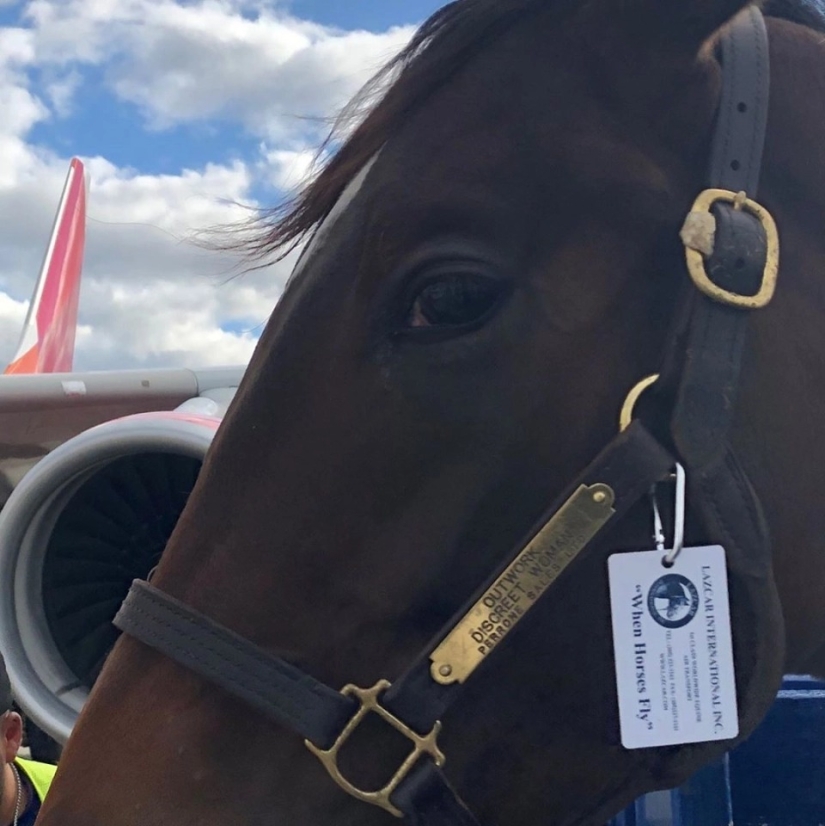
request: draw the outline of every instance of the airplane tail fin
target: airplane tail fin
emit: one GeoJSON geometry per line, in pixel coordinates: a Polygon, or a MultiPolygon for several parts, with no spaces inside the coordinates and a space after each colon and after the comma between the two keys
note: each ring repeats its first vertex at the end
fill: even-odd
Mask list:
{"type": "Polygon", "coordinates": [[[16,354],[3,374],[18,374],[70,372],[73,366],[79,295],[85,240],[86,204],[86,186],[84,166],[78,158],[72,158],[45,257],[28,312],[16,354]]]}

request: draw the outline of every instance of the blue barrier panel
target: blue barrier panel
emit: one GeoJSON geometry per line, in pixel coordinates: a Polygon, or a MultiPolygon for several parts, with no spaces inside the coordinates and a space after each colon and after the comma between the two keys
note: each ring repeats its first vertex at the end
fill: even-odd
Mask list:
{"type": "Polygon", "coordinates": [[[611,822],[609,826],[825,826],[825,683],[805,677],[788,676],[773,706],[761,725],[748,740],[720,761],[705,768],[678,789],[650,794],[641,798],[611,822]]]}
{"type": "Polygon", "coordinates": [[[786,680],[771,711],[752,737],[729,756],[734,822],[738,826],[818,826],[825,823],[825,683],[803,678],[795,677],[786,680]]]}

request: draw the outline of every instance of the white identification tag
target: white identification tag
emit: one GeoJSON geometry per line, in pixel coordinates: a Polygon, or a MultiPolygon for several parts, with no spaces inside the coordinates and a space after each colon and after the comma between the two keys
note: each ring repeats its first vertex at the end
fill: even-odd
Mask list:
{"type": "Polygon", "coordinates": [[[613,554],[608,563],[614,649],[622,746],[630,749],[732,739],[739,731],[731,635],[725,549],[715,546],[684,548],[671,568],[662,566],[662,550],[613,554]]]}

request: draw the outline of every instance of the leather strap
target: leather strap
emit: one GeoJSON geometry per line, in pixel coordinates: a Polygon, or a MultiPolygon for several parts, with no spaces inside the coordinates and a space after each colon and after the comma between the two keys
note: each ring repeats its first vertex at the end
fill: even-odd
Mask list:
{"type": "MultiPolygon", "coordinates": [[[[142,580],[135,580],[113,622],[117,627],[253,705],[268,716],[325,749],[330,747],[358,707],[355,702],[169,595],[142,580]]],[[[586,468],[529,535],[525,545],[581,485],[608,484],[615,492],[613,523],[673,469],[674,458],[651,437],[640,422],[633,422],[586,468]]],[[[449,621],[433,644],[429,646],[409,671],[386,692],[381,705],[423,735],[430,730],[460,692],[462,685],[441,686],[429,676],[429,654],[454,626],[456,619],[449,621]]],[[[462,617],[484,591],[497,580],[506,563],[463,605],[456,618],[462,617]]],[[[597,535],[581,552],[594,544],[597,535]]]]}
{"type": "Polygon", "coordinates": [[[759,9],[752,4],[734,20],[721,40],[720,58],[723,66],[723,83],[709,171],[709,181],[711,185],[735,191],[745,190],[752,198],[756,193],[759,181],[767,122],[769,97],[769,56],[767,32],[763,16],[759,9]]]}
{"type": "MultiPolygon", "coordinates": [[[[600,482],[609,485],[615,493],[614,515],[608,525],[614,524],[638,501],[647,494],[652,485],[666,478],[673,470],[675,459],[648,432],[640,422],[635,421],[609,444],[556,501],[534,529],[518,547],[520,551],[581,485],[592,485],[600,482]]],[[[491,575],[418,658],[407,672],[388,689],[384,698],[384,707],[422,734],[430,730],[437,720],[441,719],[460,694],[461,684],[442,685],[434,681],[430,674],[430,654],[477,600],[498,581],[509,564],[509,560],[491,575]]],[[[512,631],[512,636],[523,632],[529,622],[529,617],[512,631]]],[[[600,533],[579,554],[579,559],[594,545],[600,533]]],[[[495,649],[478,668],[484,668],[495,655],[495,649]]],[[[575,560],[569,566],[574,568],[575,560]]]]}
{"type": "MultiPolygon", "coordinates": [[[[747,325],[751,311],[727,306],[693,289],[690,310],[690,327],[671,426],[674,443],[687,468],[694,473],[722,459],[734,413],[747,325]]],[[[757,7],[750,7],[739,16],[722,41],[723,87],[708,182],[711,187],[746,192],[751,199],[756,198],[766,129],[769,94],[769,65],[767,35],[763,16],[757,7]]],[[[713,208],[718,225],[713,253],[706,262],[706,271],[715,284],[739,294],[752,294],[760,281],[766,258],[765,233],[755,216],[720,202],[713,208]]]]}
{"type": "Polygon", "coordinates": [[[479,826],[479,822],[466,806],[455,791],[449,784],[444,775],[430,759],[419,763],[392,796],[392,801],[404,815],[407,822],[413,826],[479,826]]]}
{"type": "Polygon", "coordinates": [[[243,700],[267,716],[325,749],[329,747],[357,709],[357,703],[313,678],[281,658],[275,656],[146,582],[136,579],[113,621],[116,627],[243,700]]]}
{"type": "MultiPolygon", "coordinates": [[[[764,711],[764,700],[754,698],[753,685],[760,685],[759,696],[769,698],[772,681],[778,690],[784,657],[782,631],[775,620],[780,611],[771,570],[771,540],[759,499],[729,444],[750,317],[753,310],[729,306],[693,290],[685,357],[671,424],[673,442],[686,467],[690,501],[701,518],[707,537],[726,547],[732,605],[740,618],[734,633],[734,648],[740,644],[739,633],[750,639],[747,656],[738,655],[736,662],[740,720],[744,729],[755,722],[764,711]]],[[[710,187],[746,192],[749,199],[756,200],[767,119],[769,88],[769,63],[767,33],[760,10],[750,7],[722,43],[723,93],[709,179],[710,187]]],[[[767,258],[765,230],[754,215],[719,202],[714,209],[717,227],[713,254],[706,260],[706,271],[711,280],[723,289],[743,295],[757,292],[767,258]]]]}

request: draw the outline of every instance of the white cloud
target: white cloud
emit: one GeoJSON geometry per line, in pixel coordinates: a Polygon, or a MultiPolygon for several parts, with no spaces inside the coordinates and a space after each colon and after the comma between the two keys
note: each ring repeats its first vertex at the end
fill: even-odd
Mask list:
{"type": "Polygon", "coordinates": [[[262,151],[266,162],[266,171],[269,181],[273,187],[281,191],[292,191],[310,178],[316,167],[316,152],[308,149],[300,150],[278,149],[268,150],[264,147],[262,151]]]}
{"type": "Polygon", "coordinates": [[[261,142],[259,156],[229,163],[210,163],[162,176],[117,166],[107,157],[85,158],[89,182],[86,254],[81,292],[76,364],[79,369],[161,365],[205,365],[247,362],[263,325],[279,297],[297,252],[286,261],[236,278],[239,259],[200,248],[191,241],[198,231],[243,220],[250,214],[232,202],[253,205],[253,185],[268,184],[282,191],[294,188],[311,172],[314,147],[327,124],[301,119],[305,116],[331,116],[376,68],[407,41],[412,29],[397,28],[381,34],[337,30],[288,15],[279,4],[255,8],[241,0],[35,0],[26,5],[21,26],[0,28],[0,239],[0,369],[14,353],[68,166],[68,158],[31,141],[33,126],[59,139],[64,117],[83,106],[84,80],[92,67],[119,99],[137,105],[152,129],[190,121],[232,128],[261,142]]]}
{"type": "Polygon", "coordinates": [[[13,357],[18,343],[28,307],[28,301],[16,301],[0,291],[0,352],[8,354],[6,363],[13,357]]]}
{"type": "MultiPolygon", "coordinates": [[[[209,365],[245,362],[250,356],[257,335],[279,297],[290,266],[287,262],[236,279],[239,261],[228,255],[207,251],[193,243],[196,229],[232,224],[249,213],[224,200],[248,201],[249,172],[241,163],[230,167],[210,165],[200,172],[186,170],[180,176],[149,176],[120,170],[104,159],[94,158],[86,162],[90,185],[85,259],[80,302],[80,319],[87,329],[77,340],[77,367],[86,369],[145,364],[209,365]],[[247,326],[251,332],[225,332],[221,327],[247,326]]],[[[3,263],[0,277],[0,362],[6,363],[13,354],[43,254],[66,171],[63,159],[39,157],[23,148],[22,163],[0,191],[0,259],[3,263]]]]}
{"type": "Polygon", "coordinates": [[[91,335],[78,344],[78,355],[91,368],[104,366],[110,362],[113,354],[118,354],[124,366],[142,364],[148,365],[173,363],[179,366],[206,366],[247,363],[255,344],[256,336],[248,332],[233,333],[222,330],[217,323],[222,315],[221,290],[206,280],[193,277],[189,284],[162,282],[143,287],[133,284],[113,284],[97,279],[88,284],[84,296],[91,335]]]}
{"type": "Polygon", "coordinates": [[[0,29],[0,64],[3,68],[11,66],[24,66],[30,63],[34,58],[34,32],[27,29],[10,27],[0,29]]]}
{"type": "Polygon", "coordinates": [[[219,205],[221,200],[239,200],[245,198],[252,181],[246,166],[239,161],[228,167],[208,163],[203,171],[185,170],[179,175],[143,175],[119,169],[102,158],[91,159],[88,165],[94,189],[94,202],[90,204],[90,213],[105,216],[108,223],[142,223],[155,226],[172,233],[182,233],[196,226],[204,226],[216,221],[239,220],[246,214],[238,208],[219,205]]]}
{"type": "Polygon", "coordinates": [[[366,79],[409,40],[412,27],[395,27],[386,32],[342,31],[295,18],[282,10],[262,8],[253,20],[248,15],[248,4],[226,0],[204,0],[186,5],[166,0],[37,0],[29,5],[29,16],[33,23],[37,61],[48,64],[69,65],[76,63],[105,64],[109,85],[120,98],[140,106],[151,128],[160,129],[184,122],[216,118],[238,121],[253,133],[277,140],[290,140],[325,128],[306,119],[329,116],[342,106],[366,79]]]}
{"type": "MultiPolygon", "coordinates": [[[[8,162],[16,157],[12,141],[3,147],[3,141],[11,137],[23,136],[38,122],[48,117],[48,109],[36,96],[29,91],[25,68],[34,60],[35,50],[33,32],[18,28],[0,28],[0,112],[4,113],[0,121],[0,150],[5,149],[12,151],[12,159],[2,153],[3,166],[8,166],[8,162]]],[[[2,186],[4,174],[0,171],[0,186],[2,186]]]]}
{"type": "Polygon", "coordinates": [[[80,87],[82,80],[80,73],[75,70],[71,70],[64,74],[59,74],[45,82],[46,93],[52,108],[59,117],[66,117],[71,114],[74,95],[80,87]]]}

